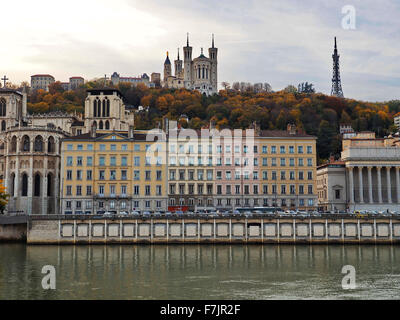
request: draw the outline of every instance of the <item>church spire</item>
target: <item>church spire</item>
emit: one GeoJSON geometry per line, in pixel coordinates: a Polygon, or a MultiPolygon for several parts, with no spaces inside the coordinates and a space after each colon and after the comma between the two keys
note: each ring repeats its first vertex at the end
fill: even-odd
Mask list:
{"type": "Polygon", "coordinates": [[[189,47],[189,33],[187,33],[187,47],[189,47]]]}
{"type": "Polygon", "coordinates": [[[214,34],[212,34],[212,48],[214,48],[214,34]]]}
{"type": "Polygon", "coordinates": [[[177,48],[178,51],[177,60],[180,60],[179,53],[179,48],[177,48]]]}

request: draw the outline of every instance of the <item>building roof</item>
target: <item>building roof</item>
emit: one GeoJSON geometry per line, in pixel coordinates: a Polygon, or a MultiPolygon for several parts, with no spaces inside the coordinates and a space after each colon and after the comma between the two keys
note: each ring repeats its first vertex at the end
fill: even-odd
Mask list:
{"type": "Polygon", "coordinates": [[[321,169],[328,167],[345,167],[345,162],[340,160],[335,160],[337,161],[331,161],[333,162],[326,163],[317,167],[318,170],[321,169]]]}
{"type": "Polygon", "coordinates": [[[35,74],[37,75],[32,75],[31,78],[36,77],[50,77],[54,79],[55,78],[51,75],[47,74],[35,74]]]}
{"type": "Polygon", "coordinates": [[[124,97],[121,92],[118,89],[105,87],[104,88],[88,89],[85,91],[94,95],[100,95],[101,91],[104,95],[113,95],[115,91],[116,93],[117,91],[118,96],[122,98],[123,99],[124,97]]]}
{"type": "Polygon", "coordinates": [[[75,76],[73,77],[68,78],[71,79],[80,79],[84,80],[84,78],[79,76],[75,76]]]}
{"type": "Polygon", "coordinates": [[[0,94],[3,93],[12,93],[17,94],[21,96],[22,96],[24,95],[20,92],[14,89],[6,88],[0,88],[0,94]]]}
{"type": "MultiPolygon", "coordinates": [[[[69,141],[76,141],[74,140],[88,141],[101,140],[101,138],[104,138],[108,136],[115,135],[120,136],[126,139],[130,139],[128,137],[128,132],[124,131],[124,132],[109,131],[111,132],[96,132],[96,137],[94,138],[92,137],[90,132],[79,135],[68,137],[69,138],[65,138],[62,140],[69,141]]],[[[134,140],[139,141],[146,141],[147,134],[143,133],[138,133],[134,132],[134,140]]],[[[123,140],[111,140],[116,142],[121,141],[125,141],[123,140]]]]}
{"type": "Polygon", "coordinates": [[[292,134],[286,130],[261,130],[259,137],[265,137],[284,138],[316,138],[315,136],[309,135],[305,133],[299,132],[298,131],[294,134],[292,134]]]}
{"type": "Polygon", "coordinates": [[[167,54],[167,56],[165,61],[164,64],[169,64],[170,66],[171,63],[168,55],[168,51],[167,54]]]}

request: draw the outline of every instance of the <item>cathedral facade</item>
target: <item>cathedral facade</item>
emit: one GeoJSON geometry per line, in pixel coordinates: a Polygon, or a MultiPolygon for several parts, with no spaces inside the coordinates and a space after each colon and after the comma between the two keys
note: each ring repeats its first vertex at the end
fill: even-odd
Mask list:
{"type": "Polygon", "coordinates": [[[196,58],[192,58],[193,49],[189,44],[189,37],[187,37],[187,43],[185,47],[183,47],[183,62],[180,58],[179,49],[177,58],[174,62],[175,74],[172,74],[172,67],[168,52],[164,65],[164,71],[163,86],[169,88],[185,88],[189,90],[197,90],[203,94],[210,95],[218,93],[218,70],[217,66],[218,62],[217,56],[218,50],[214,45],[214,37],[212,37],[212,44],[208,51],[209,55],[207,58],[201,48],[201,54],[196,58]]]}

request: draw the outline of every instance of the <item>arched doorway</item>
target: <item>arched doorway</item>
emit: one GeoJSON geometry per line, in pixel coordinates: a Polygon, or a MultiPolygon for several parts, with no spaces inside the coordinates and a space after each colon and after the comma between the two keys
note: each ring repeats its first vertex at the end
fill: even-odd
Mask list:
{"type": "Polygon", "coordinates": [[[103,129],[103,123],[101,120],[99,123],[99,129],[103,129]]]}

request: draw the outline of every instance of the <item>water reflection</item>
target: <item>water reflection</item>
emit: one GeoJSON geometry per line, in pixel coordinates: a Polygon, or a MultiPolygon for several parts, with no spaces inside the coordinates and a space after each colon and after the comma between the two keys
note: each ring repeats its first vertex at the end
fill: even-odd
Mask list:
{"type": "Polygon", "coordinates": [[[29,246],[18,244],[1,244],[0,249],[0,299],[342,299],[349,298],[394,299],[400,297],[400,283],[399,246],[348,246],[266,245],[186,245],[94,246],[29,246]],[[44,265],[55,265],[57,272],[57,289],[53,291],[46,291],[41,288],[41,270],[44,265]],[[347,291],[341,289],[342,267],[348,264],[353,265],[357,272],[357,290],[347,291]]]}

